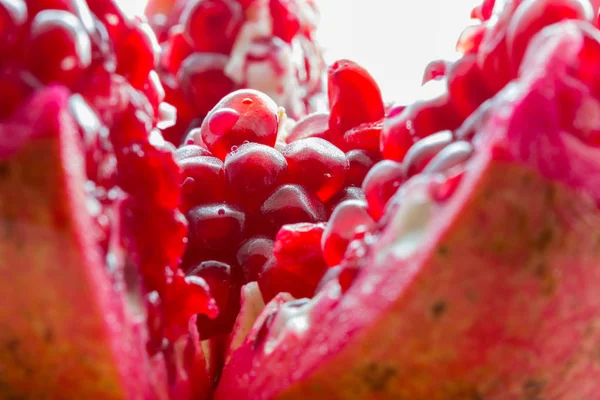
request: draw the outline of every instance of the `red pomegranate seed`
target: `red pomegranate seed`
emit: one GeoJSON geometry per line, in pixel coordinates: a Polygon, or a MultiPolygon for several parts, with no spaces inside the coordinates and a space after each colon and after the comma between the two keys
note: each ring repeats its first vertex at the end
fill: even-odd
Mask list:
{"type": "Polygon", "coordinates": [[[104,68],[96,68],[77,86],[77,90],[97,113],[101,120],[110,126],[117,120],[130,104],[130,92],[127,88],[129,85],[126,79],[119,75],[112,73],[104,68]]]}
{"type": "Polygon", "coordinates": [[[190,107],[201,117],[205,115],[228,93],[232,92],[236,87],[235,83],[225,75],[224,69],[229,59],[226,55],[207,53],[193,53],[184,60],[179,70],[178,77],[179,84],[190,107]]]}
{"type": "Polygon", "coordinates": [[[291,43],[293,39],[299,31],[301,27],[299,18],[298,17],[298,7],[295,0],[269,0],[269,7],[273,25],[272,30],[274,35],[289,43],[291,43]]]}
{"type": "Polygon", "coordinates": [[[198,316],[197,324],[200,337],[204,340],[216,335],[228,333],[231,329],[240,306],[231,308],[235,302],[236,292],[240,290],[240,285],[236,283],[230,265],[217,261],[205,261],[188,271],[187,276],[196,276],[204,279],[210,289],[210,293],[215,300],[219,310],[219,314],[217,318],[212,320],[206,316],[198,316]]]}
{"type": "Polygon", "coordinates": [[[322,202],[316,197],[300,185],[288,185],[280,186],[267,198],[261,207],[260,212],[263,219],[262,226],[266,233],[276,233],[280,227],[286,224],[291,224],[303,222],[320,222],[325,220],[326,216],[325,208],[322,202]]]}
{"type": "Polygon", "coordinates": [[[451,64],[451,63],[445,60],[434,60],[427,64],[424,71],[422,81],[422,85],[432,80],[440,79],[446,76],[447,71],[451,64]]]}
{"type": "Polygon", "coordinates": [[[464,164],[472,155],[474,150],[472,145],[468,142],[464,141],[457,141],[448,145],[437,154],[427,165],[423,171],[427,173],[444,172],[454,167],[464,164]]]}
{"type": "Polygon", "coordinates": [[[470,115],[486,100],[492,97],[494,94],[487,86],[486,80],[478,64],[476,55],[465,55],[453,64],[448,73],[448,88],[451,101],[455,109],[462,118],[466,118],[470,115]]]}
{"type": "Polygon", "coordinates": [[[449,100],[445,80],[429,81],[423,86],[424,90],[433,92],[430,98],[418,101],[405,109],[401,114],[388,118],[384,123],[380,145],[384,158],[402,162],[410,147],[418,140],[445,129],[455,129],[459,127],[463,119],[457,114],[449,100]]]}
{"type": "Polygon", "coordinates": [[[245,205],[247,209],[255,209],[263,201],[276,185],[281,184],[287,170],[287,162],[283,155],[278,151],[271,147],[256,143],[249,143],[241,145],[237,150],[228,154],[225,160],[225,174],[229,191],[234,198],[238,198],[245,205]]]}
{"type": "Polygon", "coordinates": [[[35,78],[33,76],[29,76],[27,72],[21,71],[17,68],[6,67],[0,69],[0,92],[3,94],[0,97],[0,119],[9,117],[29,96],[35,90],[36,82],[35,78]]]}
{"type": "Polygon", "coordinates": [[[304,280],[298,275],[291,272],[282,265],[273,257],[264,265],[263,270],[259,277],[258,284],[265,303],[268,302],[279,293],[285,292],[289,293],[296,298],[308,298],[312,297],[315,291],[316,285],[312,285],[304,280]]]}
{"type": "Polygon", "coordinates": [[[481,16],[484,20],[488,20],[491,18],[495,4],[495,0],[483,0],[483,2],[481,6],[481,16]]]}
{"type": "Polygon", "coordinates": [[[215,157],[209,156],[196,156],[183,159],[179,163],[182,171],[181,186],[182,190],[181,199],[181,208],[185,211],[197,205],[209,202],[223,201],[225,197],[225,179],[224,166],[222,161],[215,157]]]}
{"type": "Polygon", "coordinates": [[[244,18],[243,11],[239,3],[233,0],[194,0],[188,6],[186,12],[181,18],[183,22],[188,40],[192,43],[196,51],[208,53],[216,53],[229,54],[236,38],[244,18]]]}
{"type": "Polygon", "coordinates": [[[200,146],[195,145],[186,145],[181,147],[176,150],[175,155],[177,160],[180,161],[184,159],[189,158],[201,156],[211,156],[210,152],[206,149],[200,146]]]}
{"type": "Polygon", "coordinates": [[[255,90],[243,89],[229,94],[220,101],[207,116],[203,122],[201,128],[202,139],[212,153],[223,160],[229,152],[234,150],[234,146],[239,146],[246,142],[258,143],[273,147],[276,141],[279,123],[278,108],[274,101],[264,94],[255,90]]]}
{"type": "Polygon", "coordinates": [[[345,155],[341,150],[326,140],[318,138],[309,138],[295,141],[287,145],[281,151],[288,163],[288,181],[302,185],[316,194],[323,203],[328,200],[343,186],[349,165],[345,155]]]}
{"type": "Polygon", "coordinates": [[[452,142],[453,136],[451,131],[443,131],[422,139],[413,145],[407,154],[404,161],[404,167],[406,171],[406,176],[409,177],[414,175],[424,170],[428,163],[444,148],[452,142]]]}
{"type": "Polygon", "coordinates": [[[369,151],[375,153],[379,153],[380,142],[380,138],[384,120],[382,119],[375,122],[370,122],[359,125],[347,131],[343,136],[342,149],[346,151],[357,149],[369,151]]]}
{"type": "Polygon", "coordinates": [[[346,153],[346,158],[349,164],[349,168],[346,176],[345,185],[361,186],[364,179],[371,168],[376,162],[378,158],[374,154],[364,150],[352,150],[346,153]]]}
{"type": "Polygon", "coordinates": [[[156,38],[148,24],[144,23],[139,23],[132,26],[130,30],[116,42],[117,72],[126,77],[135,88],[141,89],[147,79],[150,72],[155,66],[157,60],[156,58],[160,50],[156,38]]]}
{"type": "Polygon", "coordinates": [[[246,215],[240,208],[234,205],[226,203],[210,203],[197,206],[189,210],[186,214],[189,224],[189,232],[188,245],[186,253],[186,260],[200,260],[215,257],[223,256],[231,257],[231,252],[236,250],[242,240],[246,229],[246,215]]]}
{"type": "Polygon", "coordinates": [[[429,189],[430,196],[437,202],[442,203],[450,199],[460,184],[461,180],[464,175],[464,170],[458,170],[454,171],[448,175],[438,175],[431,183],[429,189]]]}
{"type": "Polygon", "coordinates": [[[245,241],[240,247],[237,254],[237,261],[241,268],[246,282],[257,281],[264,265],[273,253],[274,241],[268,238],[261,236],[256,236],[245,241]]]}
{"type": "Polygon", "coordinates": [[[506,45],[513,72],[516,74],[518,70],[528,45],[532,37],[544,27],[566,19],[578,19],[586,21],[592,21],[594,17],[594,12],[589,0],[524,0],[516,10],[509,23],[506,32],[506,45]]]}
{"type": "Polygon", "coordinates": [[[369,212],[375,220],[379,220],[383,214],[386,206],[389,200],[396,192],[405,179],[404,169],[402,164],[389,160],[383,160],[375,165],[369,172],[365,178],[362,187],[364,193],[368,203],[369,212]]]}
{"type": "Polygon", "coordinates": [[[16,44],[21,40],[23,33],[23,28],[27,20],[27,7],[23,0],[0,0],[0,38],[2,38],[0,45],[0,56],[4,59],[8,59],[16,44]]]}
{"type": "Polygon", "coordinates": [[[185,59],[194,52],[192,46],[188,41],[181,25],[175,25],[172,29],[169,35],[169,39],[164,46],[161,56],[161,66],[172,74],[176,75],[185,59]]]}
{"type": "Polygon", "coordinates": [[[350,60],[339,60],[328,68],[328,96],[331,113],[329,127],[331,131],[331,139],[335,145],[341,142],[345,132],[364,123],[377,121],[384,117],[384,106],[380,89],[371,75],[363,68],[350,60]]]}
{"type": "MultiPolygon", "coordinates": [[[[321,242],[325,229],[325,223],[296,223],[282,226],[276,236],[274,245],[273,254],[280,263],[301,269],[303,264],[316,264],[324,266],[325,262],[321,248],[321,242]]],[[[307,282],[314,282],[314,277],[303,277],[307,282]]],[[[313,270],[319,270],[314,265],[313,270]]],[[[296,269],[292,271],[298,272],[296,269]]]]}
{"type": "Polygon", "coordinates": [[[73,12],[75,11],[72,0],[25,0],[26,5],[27,3],[28,15],[31,21],[37,14],[45,10],[59,10],[73,12]]]}
{"type": "Polygon", "coordinates": [[[126,34],[128,26],[130,26],[131,22],[127,16],[123,12],[116,0],[87,0],[87,3],[90,9],[94,14],[104,25],[110,38],[114,41],[118,41],[126,34]]]}
{"type": "Polygon", "coordinates": [[[343,258],[349,243],[358,234],[364,234],[371,231],[375,228],[375,222],[369,214],[366,203],[355,200],[349,200],[339,204],[333,212],[329,220],[325,231],[322,238],[322,248],[324,257],[328,265],[333,267],[339,264],[343,258]]]}
{"type": "Polygon", "coordinates": [[[83,76],[84,71],[91,63],[91,42],[79,19],[69,12],[56,10],[44,10],[37,14],[32,23],[27,53],[28,57],[27,63],[30,70],[44,83],[59,82],[71,87],[83,76]]]}
{"type": "Polygon", "coordinates": [[[152,107],[155,116],[158,116],[161,103],[165,100],[165,91],[160,81],[158,74],[153,70],[148,75],[142,87],[142,91],[146,96],[152,107]]]}
{"type": "Polygon", "coordinates": [[[470,26],[464,29],[460,35],[456,45],[456,51],[466,55],[469,54],[476,54],[486,32],[486,26],[483,24],[478,25],[470,26]]]}
{"type": "Polygon", "coordinates": [[[285,140],[289,143],[302,139],[313,137],[327,139],[328,135],[330,113],[326,112],[319,113],[314,113],[300,119],[294,126],[285,140]]]}

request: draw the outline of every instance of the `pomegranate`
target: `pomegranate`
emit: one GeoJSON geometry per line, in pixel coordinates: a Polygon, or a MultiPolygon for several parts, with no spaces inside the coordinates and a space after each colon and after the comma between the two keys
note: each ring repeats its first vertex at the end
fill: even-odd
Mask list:
{"type": "Polygon", "coordinates": [[[179,114],[176,125],[163,129],[164,137],[176,145],[180,144],[189,130],[198,126],[220,99],[236,89],[251,88],[263,92],[285,108],[288,115],[296,120],[324,106],[323,74],[325,68],[320,48],[315,39],[318,12],[312,0],[185,0],[173,1],[157,0],[151,1],[146,11],[162,44],[159,68],[161,78],[169,89],[166,93],[167,103],[178,104],[179,114]]]}

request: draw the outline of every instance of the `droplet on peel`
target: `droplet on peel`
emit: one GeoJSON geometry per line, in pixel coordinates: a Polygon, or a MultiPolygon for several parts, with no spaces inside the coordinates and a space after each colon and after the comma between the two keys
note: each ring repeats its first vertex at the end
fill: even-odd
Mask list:
{"type": "Polygon", "coordinates": [[[223,108],[216,111],[209,116],[208,126],[210,130],[213,134],[220,135],[224,135],[236,124],[240,117],[240,114],[236,110],[229,108],[223,108]]]}

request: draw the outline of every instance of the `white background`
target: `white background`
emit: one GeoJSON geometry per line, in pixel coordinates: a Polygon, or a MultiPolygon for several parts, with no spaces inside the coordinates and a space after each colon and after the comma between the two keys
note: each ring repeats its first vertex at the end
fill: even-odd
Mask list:
{"type": "MultiPolygon", "coordinates": [[[[339,58],[347,58],[358,62],[369,70],[381,85],[385,100],[408,101],[415,96],[415,92],[420,85],[423,69],[428,62],[436,58],[452,58],[454,54],[454,47],[459,34],[469,23],[469,14],[472,7],[481,0],[318,0],[322,15],[320,34],[320,40],[326,49],[326,57],[329,62],[339,58]]],[[[140,12],[147,0],[121,0],[124,9],[130,12],[140,12]]]]}

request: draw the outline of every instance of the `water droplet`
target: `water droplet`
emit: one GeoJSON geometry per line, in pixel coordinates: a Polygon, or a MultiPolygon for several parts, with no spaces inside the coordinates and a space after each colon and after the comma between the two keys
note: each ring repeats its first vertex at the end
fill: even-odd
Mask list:
{"type": "Polygon", "coordinates": [[[254,101],[250,98],[245,98],[242,100],[242,104],[247,105],[251,105],[253,102],[254,101]]]}
{"type": "Polygon", "coordinates": [[[325,173],[324,176],[325,179],[329,179],[333,176],[329,173],[325,173]]]}
{"type": "Polygon", "coordinates": [[[222,208],[221,207],[218,211],[218,215],[223,215],[225,214],[225,210],[222,208]]]}
{"type": "Polygon", "coordinates": [[[231,147],[230,152],[232,155],[237,153],[238,149],[238,146],[235,145],[231,147]]]}
{"type": "Polygon", "coordinates": [[[251,142],[249,140],[245,140],[244,139],[243,144],[248,144],[251,142]]]}

